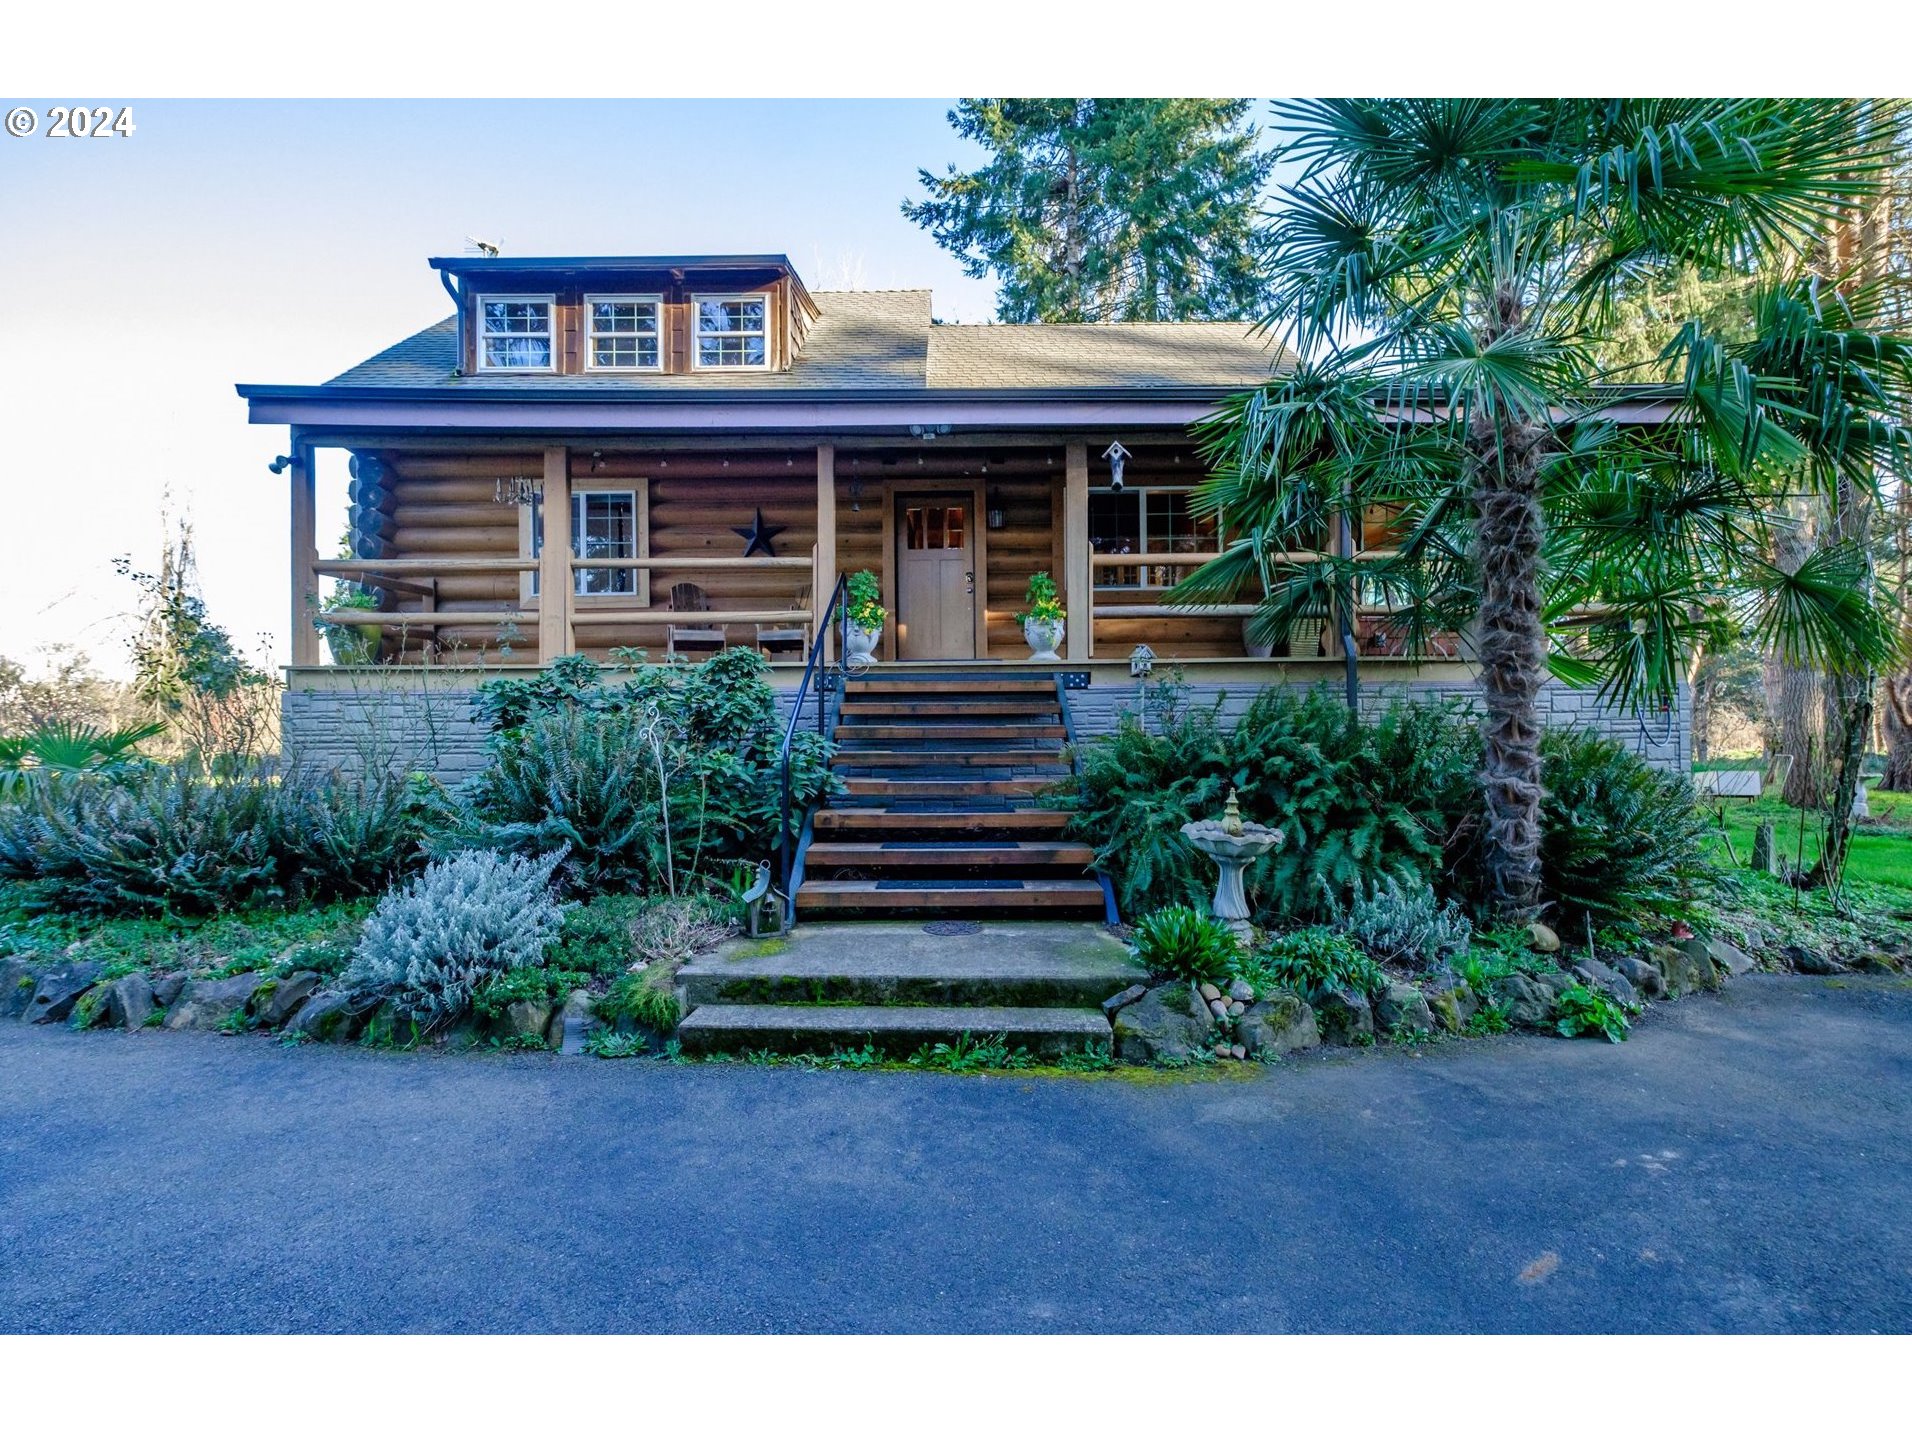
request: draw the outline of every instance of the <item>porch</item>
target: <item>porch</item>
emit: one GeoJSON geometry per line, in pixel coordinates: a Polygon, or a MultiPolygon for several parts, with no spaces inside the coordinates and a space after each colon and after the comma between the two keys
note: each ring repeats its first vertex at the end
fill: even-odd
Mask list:
{"type": "MultiPolygon", "coordinates": [[[[851,438],[800,447],[735,438],[716,448],[647,441],[496,446],[384,437],[376,447],[352,445],[346,556],[319,558],[312,447],[298,446],[291,460],[292,686],[308,682],[331,646],[335,665],[498,669],[543,665],[578,652],[605,660],[699,659],[724,646],[757,646],[776,668],[800,668],[817,634],[818,610],[842,574],[872,571],[889,615],[876,656],[885,663],[991,664],[1029,660],[1017,617],[1034,573],[1053,576],[1068,614],[1062,658],[1097,672],[1126,674],[1130,651],[1145,644],[1161,662],[1252,666],[1276,657],[1307,663],[1340,658],[1323,619],[1297,628],[1292,651],[1250,649],[1241,622],[1255,610],[1248,599],[1188,610],[1167,605],[1178,580],[1219,553],[1224,535],[1192,500],[1206,469],[1183,435],[1126,433],[1120,479],[1088,439],[880,440],[851,438]],[[544,542],[549,514],[563,514],[570,542],[544,542]]],[[[1367,655],[1385,657],[1373,614],[1358,618],[1367,655]]],[[[1333,532],[1325,540],[1359,551],[1372,534],[1333,532]]]]}

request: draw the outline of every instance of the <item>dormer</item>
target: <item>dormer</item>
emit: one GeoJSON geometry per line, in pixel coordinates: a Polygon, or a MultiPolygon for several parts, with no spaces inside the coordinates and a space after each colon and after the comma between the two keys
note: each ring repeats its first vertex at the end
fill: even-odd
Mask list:
{"type": "Polygon", "coordinates": [[[457,257],[430,260],[458,306],[461,377],[560,375],[644,378],[662,375],[731,377],[788,370],[819,311],[786,256],[770,255],[559,258],[457,257]]]}

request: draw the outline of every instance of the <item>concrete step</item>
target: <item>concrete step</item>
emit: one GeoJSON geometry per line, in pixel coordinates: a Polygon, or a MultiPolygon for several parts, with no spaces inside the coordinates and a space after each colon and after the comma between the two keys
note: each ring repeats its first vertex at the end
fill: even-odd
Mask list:
{"type": "Polygon", "coordinates": [[[900,841],[864,842],[814,841],[808,849],[805,870],[818,873],[819,869],[846,866],[926,867],[993,866],[1062,866],[1084,871],[1094,859],[1093,849],[1082,843],[975,839],[967,841],[900,841]]]}
{"type": "Polygon", "coordinates": [[[929,912],[972,910],[1096,912],[1104,909],[1105,900],[1100,881],[1090,879],[1028,878],[885,878],[873,880],[804,880],[795,893],[799,911],[856,910],[903,910],[929,912]]]}
{"type": "Polygon", "coordinates": [[[1110,1024],[1099,1010],[1060,1008],[754,1005],[702,1005],[678,1026],[677,1037],[686,1052],[749,1051],[826,1054],[870,1046],[902,1058],[924,1046],[942,1042],[954,1044],[966,1034],[977,1041],[999,1036],[1012,1052],[1020,1047],[1036,1058],[1053,1058],[1081,1051],[1090,1044],[1105,1045],[1111,1040],[1110,1024]]]}
{"type": "Polygon", "coordinates": [[[844,925],[822,922],[800,925],[777,946],[740,940],[693,959],[678,973],[677,990],[687,1008],[741,1004],[858,1003],[871,1006],[1075,1007],[1099,1011],[1101,1001],[1146,977],[1124,945],[1100,925],[1047,922],[986,922],[963,936],[939,935],[921,923],[890,920],[844,925]]]}

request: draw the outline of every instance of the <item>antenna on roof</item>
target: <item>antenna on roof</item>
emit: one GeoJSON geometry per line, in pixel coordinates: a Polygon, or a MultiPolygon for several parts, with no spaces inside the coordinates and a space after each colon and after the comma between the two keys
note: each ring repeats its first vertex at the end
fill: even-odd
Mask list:
{"type": "Polygon", "coordinates": [[[501,252],[501,245],[491,242],[470,235],[466,236],[467,243],[466,254],[474,256],[482,254],[486,258],[497,258],[501,252]]]}

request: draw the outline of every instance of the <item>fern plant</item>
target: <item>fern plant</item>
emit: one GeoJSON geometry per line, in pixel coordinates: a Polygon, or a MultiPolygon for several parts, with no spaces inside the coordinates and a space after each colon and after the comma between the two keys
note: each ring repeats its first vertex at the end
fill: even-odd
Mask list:
{"type": "Polygon", "coordinates": [[[546,950],[558,938],[565,914],[551,893],[551,876],[565,853],[558,850],[536,861],[484,851],[467,851],[430,866],[405,887],[387,894],[368,918],[356,951],[341,980],[347,987],[391,1000],[396,1016],[429,1033],[471,1012],[478,990],[518,970],[543,966],[546,950]]]}
{"type": "Polygon", "coordinates": [[[1098,867],[1110,875],[1122,905],[1144,909],[1199,899],[1212,882],[1212,866],[1179,835],[1183,823],[1219,813],[1232,787],[1247,818],[1284,829],[1288,840],[1243,873],[1253,908],[1279,920],[1317,920],[1390,880],[1413,887],[1437,878],[1464,854],[1478,792],[1471,773],[1476,759],[1471,730],[1449,704],[1398,704],[1369,727],[1355,720],[1337,698],[1319,688],[1300,695],[1269,688],[1230,728],[1219,719],[1219,704],[1157,712],[1148,731],[1129,717],[1110,735],[1083,746],[1081,775],[1065,779],[1048,798],[1055,805],[1076,807],[1070,830],[1096,847],[1098,867]]]}
{"type": "Polygon", "coordinates": [[[1577,935],[1586,923],[1620,934],[1636,932],[1686,906],[1697,887],[1713,882],[1715,870],[1706,859],[1707,826],[1686,781],[1660,773],[1617,743],[1588,733],[1556,730],[1544,735],[1541,750],[1548,787],[1542,808],[1541,857],[1545,892],[1554,906],[1554,922],[1564,932],[1577,935]]]}

